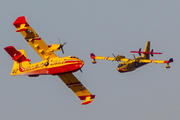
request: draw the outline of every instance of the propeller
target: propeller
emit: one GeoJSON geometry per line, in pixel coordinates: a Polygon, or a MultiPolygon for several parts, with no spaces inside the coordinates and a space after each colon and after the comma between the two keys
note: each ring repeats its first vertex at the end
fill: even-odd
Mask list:
{"type": "Polygon", "coordinates": [[[115,57],[116,57],[113,53],[111,54],[115,57]]]}
{"type": "Polygon", "coordinates": [[[119,62],[118,61],[115,55],[112,53],[113,57],[114,55],[115,61],[119,62]]]}
{"type": "Polygon", "coordinates": [[[62,44],[61,45],[60,38],[58,38],[60,45],[59,49],[61,49],[63,54],[64,54],[64,49],[63,48],[66,43],[66,42],[62,44]]]}

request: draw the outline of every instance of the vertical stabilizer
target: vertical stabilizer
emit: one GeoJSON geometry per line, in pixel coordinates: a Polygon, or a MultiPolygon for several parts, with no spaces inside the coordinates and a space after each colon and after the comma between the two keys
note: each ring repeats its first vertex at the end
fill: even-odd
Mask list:
{"type": "Polygon", "coordinates": [[[12,70],[11,75],[16,75],[20,73],[20,65],[22,64],[29,65],[30,63],[29,64],[30,61],[27,57],[25,52],[22,48],[22,50],[17,50],[12,46],[8,46],[4,48],[7,53],[11,56],[12,60],[14,60],[14,62],[12,70]]]}
{"type": "MultiPolygon", "coordinates": [[[[146,45],[144,49],[144,52],[150,52],[150,41],[147,41],[146,45]]],[[[143,56],[141,57],[148,59],[150,58],[150,54],[143,54],[143,56]]]]}

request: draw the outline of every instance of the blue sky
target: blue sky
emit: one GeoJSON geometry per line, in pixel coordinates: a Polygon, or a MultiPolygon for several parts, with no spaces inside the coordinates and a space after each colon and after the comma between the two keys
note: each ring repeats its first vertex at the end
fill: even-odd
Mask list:
{"type": "Polygon", "coordinates": [[[1,49],[0,54],[1,57],[0,62],[1,69],[0,70],[1,77],[0,84],[0,119],[5,120],[13,119],[14,120],[30,120],[35,119],[54,120],[58,119],[65,120],[85,120],[97,120],[101,119],[108,120],[110,119],[115,120],[123,119],[124,120],[167,120],[171,119],[175,120],[180,119],[180,100],[179,93],[180,89],[179,72],[179,63],[180,59],[179,55],[180,21],[180,14],[179,1],[157,0],[148,1],[144,0],[129,1],[115,0],[107,1],[109,0],[88,1],[74,0],[54,0],[50,1],[36,0],[27,1],[21,0],[11,0],[7,1],[3,0],[0,5],[0,33],[1,37],[0,44],[1,49]],[[90,104],[86,106],[80,106],[81,102],[67,86],[56,76],[43,76],[32,78],[25,76],[10,76],[13,62],[9,55],[2,48],[11,45],[18,49],[25,49],[28,57],[34,62],[42,60],[25,41],[20,33],[16,33],[13,23],[18,16],[26,16],[26,20],[47,44],[54,44],[59,43],[58,38],[63,42],[68,42],[64,47],[65,54],[63,55],[61,51],[55,52],[59,57],[71,55],[75,55],[84,61],[83,74],[79,71],[74,74],[86,87],[91,93],[96,95],[95,100],[90,104]],[[170,69],[166,69],[164,64],[149,64],[132,72],[122,74],[116,70],[118,63],[109,61],[97,61],[97,65],[91,64],[90,53],[92,52],[101,56],[112,56],[112,52],[116,55],[120,54],[133,59],[133,55],[129,51],[134,50],[143,49],[147,41],[151,41],[151,47],[157,52],[162,52],[162,55],[155,55],[152,59],[163,59],[167,60],[172,57],[174,58],[174,63],[172,63],[170,69]]]}

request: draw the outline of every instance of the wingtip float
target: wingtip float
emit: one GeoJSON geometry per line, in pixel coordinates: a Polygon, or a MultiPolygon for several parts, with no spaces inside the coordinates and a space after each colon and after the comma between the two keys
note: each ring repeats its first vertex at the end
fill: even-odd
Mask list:
{"type": "Polygon", "coordinates": [[[82,105],[86,105],[92,102],[95,97],[95,95],[91,95],[93,96],[86,96],[85,99],[81,99],[81,100],[85,100],[80,104],[82,105]]]}
{"type": "Polygon", "coordinates": [[[58,44],[46,45],[46,44],[33,29],[27,22],[25,16],[22,16],[17,18],[13,24],[16,28],[16,32],[20,32],[24,38],[42,59],[42,61],[35,63],[30,63],[30,59],[28,59],[25,50],[17,50],[12,46],[8,46],[4,48],[7,53],[11,56],[12,60],[14,60],[14,63],[11,74],[12,76],[17,75],[26,75],[30,77],[37,77],[40,75],[57,75],[67,86],[69,88],[81,99],[79,100],[86,100],[82,102],[82,105],[85,105],[91,103],[95,97],[95,95],[92,95],[84,86],[73,74],[73,72],[75,72],[79,70],[83,67],[84,63],[84,62],[77,57],[75,56],[59,57],[53,52],[61,49],[63,51],[62,47],[66,44],[65,43],[61,45],[62,44],[58,44]]]}
{"type": "Polygon", "coordinates": [[[170,68],[169,63],[172,63],[174,61],[173,58],[171,58],[168,60],[151,60],[150,58],[150,54],[153,58],[154,54],[163,54],[160,52],[154,52],[153,48],[150,52],[150,41],[147,41],[146,45],[143,52],[140,47],[139,51],[129,51],[132,53],[137,53],[140,55],[137,57],[136,58],[134,54],[134,59],[129,59],[122,55],[117,55],[119,56],[112,55],[115,57],[109,57],[97,56],[96,57],[94,53],[90,53],[90,58],[93,59],[92,62],[94,64],[96,63],[96,59],[107,60],[114,61],[118,61],[119,63],[118,68],[117,66],[117,70],[121,73],[123,73],[133,71],[137,68],[138,68],[145,65],[149,63],[164,63],[167,65],[164,67],[169,68],[170,68]]]}

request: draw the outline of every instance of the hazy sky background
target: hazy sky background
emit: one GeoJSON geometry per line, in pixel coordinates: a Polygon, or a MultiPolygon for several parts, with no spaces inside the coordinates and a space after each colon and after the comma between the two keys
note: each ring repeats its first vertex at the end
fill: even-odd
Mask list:
{"type": "Polygon", "coordinates": [[[49,1],[39,0],[2,0],[0,6],[0,34],[1,38],[0,43],[0,67],[0,120],[80,120],[157,120],[180,120],[180,81],[179,77],[180,55],[179,56],[180,44],[180,2],[176,0],[112,0],[53,0],[49,1]],[[86,87],[91,93],[97,96],[91,104],[84,106],[81,105],[81,101],[76,96],[57,76],[43,76],[31,78],[27,76],[9,76],[13,65],[13,61],[3,48],[7,46],[12,45],[19,49],[25,49],[28,57],[34,62],[42,60],[23,38],[20,33],[16,33],[13,23],[18,16],[26,16],[26,20],[47,44],[59,44],[58,37],[60,38],[62,43],[66,42],[68,43],[64,46],[65,54],[63,55],[61,51],[55,53],[60,57],[62,56],[75,55],[84,61],[83,74],[79,71],[74,74],[86,87]],[[147,41],[151,41],[151,47],[157,52],[163,52],[163,55],[156,55],[151,59],[158,59],[167,60],[173,56],[175,62],[171,64],[171,69],[166,69],[164,64],[149,64],[132,72],[122,74],[117,71],[118,62],[104,61],[98,61],[95,65],[91,63],[90,54],[92,52],[101,56],[112,56],[112,52],[116,55],[120,54],[124,55],[128,58],[134,58],[130,51],[133,50],[143,49],[147,41]]]}

